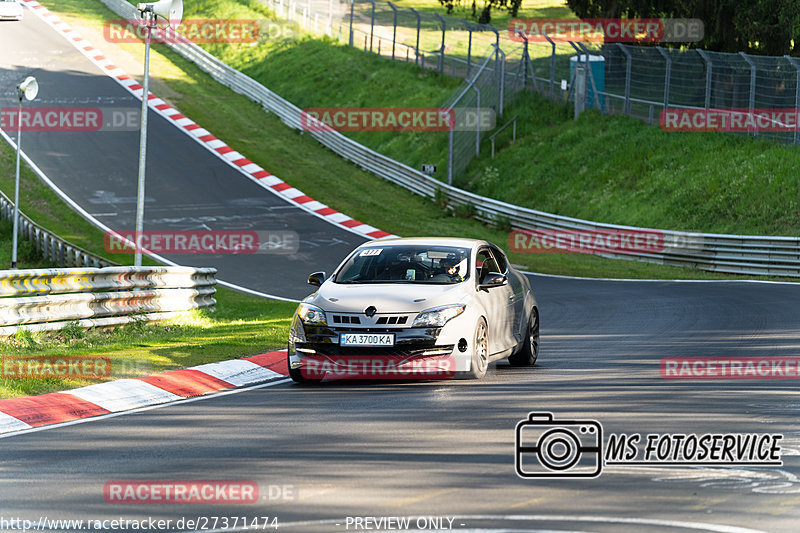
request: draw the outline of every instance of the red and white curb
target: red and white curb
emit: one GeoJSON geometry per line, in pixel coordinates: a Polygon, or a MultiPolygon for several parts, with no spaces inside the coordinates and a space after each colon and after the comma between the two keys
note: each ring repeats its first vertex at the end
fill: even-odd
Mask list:
{"type": "MultiPolygon", "coordinates": [[[[148,104],[151,109],[166,118],[174,125],[224,161],[266,189],[287,201],[331,223],[370,240],[395,236],[354,219],[310,197],[249,160],[193,121],[150,92],[148,96],[148,104]]],[[[72,45],[110,77],[116,81],[138,99],[142,99],[143,87],[110,60],[101,52],[57,16],[35,0],[23,0],[33,13],[65,37],[72,45]]]]}
{"type": "Polygon", "coordinates": [[[116,380],[62,392],[50,393],[37,396],[0,400],[0,434],[12,433],[96,416],[122,412],[176,401],[231,389],[285,379],[288,374],[285,350],[266,353],[246,358],[206,364],[184,369],[138,378],[116,380]]]}

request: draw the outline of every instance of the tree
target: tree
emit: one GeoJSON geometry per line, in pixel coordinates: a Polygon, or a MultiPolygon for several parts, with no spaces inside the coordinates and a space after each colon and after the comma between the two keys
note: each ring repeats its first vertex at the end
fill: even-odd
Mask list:
{"type": "Polygon", "coordinates": [[[737,52],[742,51],[759,54],[778,55],[798,53],[800,44],[795,42],[800,33],[800,2],[795,0],[566,0],[567,5],[579,18],[606,18],[619,17],[642,18],[697,18],[703,21],[705,28],[704,40],[691,45],[712,50],[726,52],[737,52]]]}
{"type": "MultiPolygon", "coordinates": [[[[476,19],[478,23],[487,24],[491,21],[491,12],[492,8],[505,9],[512,17],[516,17],[522,4],[522,0],[484,0],[482,8],[479,15],[477,9],[477,0],[472,0],[471,5],[471,18],[476,19]]],[[[452,14],[457,4],[464,10],[468,10],[465,5],[465,0],[438,0],[440,4],[447,9],[447,14],[452,14]]]]}

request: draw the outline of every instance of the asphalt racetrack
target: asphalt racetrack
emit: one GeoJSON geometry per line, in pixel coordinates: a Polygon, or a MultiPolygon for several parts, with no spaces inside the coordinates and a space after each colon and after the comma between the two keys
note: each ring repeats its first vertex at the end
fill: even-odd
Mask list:
{"type": "MultiPolygon", "coordinates": [[[[172,519],[170,531],[254,531],[253,520],[277,518],[280,530],[302,532],[421,530],[492,532],[744,531],[797,532],[800,522],[800,400],[795,379],[672,380],[661,377],[661,361],[666,358],[800,357],[800,286],[766,283],[579,280],[531,275],[531,281],[541,309],[542,347],[537,366],[525,370],[494,363],[482,381],[328,383],[320,386],[298,386],[287,382],[0,439],[0,530],[14,530],[1,520],[81,519],[90,520],[172,519]],[[721,465],[606,464],[598,478],[520,478],[515,471],[515,426],[532,412],[551,412],[557,420],[597,421],[604,434],[779,434],[783,466],[721,465]],[[256,503],[175,504],[107,502],[106,485],[127,480],[220,480],[254,482],[259,489],[256,503]],[[387,521],[393,517],[408,517],[409,523],[387,521]]],[[[182,229],[201,223],[224,230],[229,227],[292,228],[315,245],[307,255],[290,260],[280,256],[191,257],[192,263],[217,266],[223,279],[262,291],[298,298],[311,291],[304,278],[317,264],[329,270],[361,238],[323,222],[257,187],[162,119],[152,115],[146,222],[182,229]]],[[[23,148],[64,191],[104,222],[123,229],[132,225],[135,188],[136,132],[114,134],[32,133],[23,136],[23,148]]],[[[135,100],[103,75],[37,18],[29,14],[23,23],[0,26],[0,79],[4,106],[9,102],[11,82],[33,72],[43,85],[40,105],[67,105],[91,94],[89,101],[136,107],[135,100]]],[[[597,452],[586,450],[580,462],[603,462],[597,452]]]]}

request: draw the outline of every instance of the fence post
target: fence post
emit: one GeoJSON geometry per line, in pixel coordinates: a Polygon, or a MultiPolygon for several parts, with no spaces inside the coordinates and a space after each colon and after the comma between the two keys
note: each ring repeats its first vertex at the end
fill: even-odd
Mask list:
{"type": "MultiPolygon", "coordinates": [[[[794,58],[786,54],[785,57],[796,70],[795,102],[795,112],[800,108],[800,67],[794,58]]],[[[799,138],[800,130],[796,125],[795,127],[793,144],[798,144],[799,138]]]]}
{"type": "Polygon", "coordinates": [[[632,57],[625,47],[620,43],[616,43],[618,47],[622,50],[626,57],[626,70],[625,93],[625,114],[630,116],[631,112],[630,90],[631,76],[632,57]]]}
{"type": "Polygon", "coordinates": [[[577,60],[576,65],[574,82],[575,86],[574,111],[574,118],[576,121],[585,108],[585,103],[587,95],[586,86],[586,73],[587,67],[585,67],[577,60]]]}
{"type": "Polygon", "coordinates": [[[460,19],[464,24],[466,28],[469,33],[468,42],[467,70],[466,74],[466,78],[470,78],[469,77],[471,70],[471,56],[472,34],[472,29],[469,23],[464,19],[460,19]]]}
{"type": "Polygon", "coordinates": [[[306,10],[307,14],[306,15],[306,19],[305,23],[307,28],[310,26],[310,22],[312,9],[311,0],[307,0],[307,6],[306,10]]]}
{"type": "Polygon", "coordinates": [[[390,2],[386,2],[393,11],[393,29],[392,48],[392,52],[391,56],[393,61],[395,58],[396,35],[397,25],[397,9],[395,5],[390,2]]]}
{"type": "Polygon", "coordinates": [[[354,15],[354,6],[355,0],[351,0],[350,22],[349,23],[349,45],[352,47],[354,44],[353,21],[354,15]]]}
{"type": "Polygon", "coordinates": [[[664,91],[664,110],[668,109],[669,103],[669,99],[671,76],[671,69],[672,63],[671,56],[661,47],[657,45],[657,49],[661,54],[664,58],[666,62],[665,84],[664,91]]]}
{"type": "Polygon", "coordinates": [[[409,8],[414,14],[417,20],[416,34],[415,55],[415,64],[419,64],[419,43],[420,39],[421,19],[420,15],[415,8],[409,8]]]}
{"type": "Polygon", "coordinates": [[[527,62],[529,58],[529,44],[526,36],[523,47],[522,66],[522,88],[524,91],[527,86],[527,73],[528,71],[527,66],[527,62]]]}
{"type": "MultiPolygon", "coordinates": [[[[479,157],[480,145],[480,121],[476,121],[476,142],[475,155],[479,157]]],[[[481,109],[481,96],[480,89],[475,85],[472,87],[475,89],[477,97],[476,102],[477,113],[480,117],[481,109]]]]}
{"type": "Polygon", "coordinates": [[[327,33],[329,37],[333,36],[332,28],[333,8],[333,0],[329,0],[329,15],[327,25],[327,33]]]}
{"type": "Polygon", "coordinates": [[[499,116],[502,116],[504,111],[504,97],[505,63],[506,55],[496,43],[495,45],[496,53],[496,74],[499,78],[499,87],[498,104],[499,116]]]}
{"type": "Polygon", "coordinates": [[[369,51],[372,52],[373,50],[374,22],[375,20],[375,8],[376,8],[374,0],[370,0],[371,5],[372,7],[371,11],[370,34],[370,40],[369,51]]]}
{"type": "Polygon", "coordinates": [[[438,13],[434,13],[441,23],[442,27],[442,38],[440,48],[440,55],[438,69],[440,73],[443,73],[444,67],[445,43],[446,27],[446,23],[444,19],[438,13]]]}
{"type": "MultiPolygon", "coordinates": [[[[754,110],[755,104],[756,65],[752,61],[744,52],[739,52],[739,54],[747,63],[750,67],[751,73],[750,77],[749,100],[749,109],[751,117],[754,110]]],[[[758,136],[758,128],[756,127],[754,134],[754,136],[758,136]]]]}
{"type": "Polygon", "coordinates": [[[454,129],[450,128],[449,132],[448,145],[448,185],[452,185],[453,177],[453,158],[454,136],[454,129]]]}
{"type": "MultiPolygon", "coordinates": [[[[552,100],[554,97],[555,77],[556,55],[556,45],[554,41],[544,32],[544,37],[550,42],[551,46],[550,78],[550,89],[549,96],[552,100]]],[[[527,38],[526,40],[526,52],[527,50],[527,38]]]]}
{"type": "Polygon", "coordinates": [[[706,76],[705,99],[705,108],[707,111],[710,107],[711,92],[712,80],[712,73],[713,65],[711,60],[704,50],[697,49],[697,51],[706,64],[706,76]]]}
{"type": "MultiPolygon", "coordinates": [[[[600,94],[599,93],[596,85],[591,67],[589,51],[583,43],[578,43],[578,44],[585,55],[586,73],[593,92],[598,110],[603,114],[603,108],[601,104],[600,94]]],[[[628,104],[628,111],[630,114],[630,104],[628,104]]]]}

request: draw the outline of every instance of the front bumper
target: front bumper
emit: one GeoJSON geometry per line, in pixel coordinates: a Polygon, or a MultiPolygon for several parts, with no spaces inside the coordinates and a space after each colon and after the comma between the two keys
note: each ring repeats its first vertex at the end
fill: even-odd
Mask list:
{"type": "Polygon", "coordinates": [[[290,369],[301,372],[306,377],[312,379],[444,379],[453,377],[458,372],[468,370],[471,353],[463,350],[465,344],[444,331],[450,328],[450,323],[441,328],[360,328],[304,325],[296,315],[291,326],[288,347],[288,362],[290,369]],[[342,347],[339,343],[341,333],[391,333],[395,335],[395,344],[391,347],[342,347]]]}

